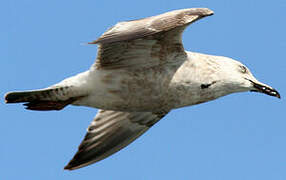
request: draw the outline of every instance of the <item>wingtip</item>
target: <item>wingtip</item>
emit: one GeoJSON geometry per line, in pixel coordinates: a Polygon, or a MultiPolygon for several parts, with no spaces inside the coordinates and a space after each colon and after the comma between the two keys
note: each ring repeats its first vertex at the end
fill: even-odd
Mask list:
{"type": "Polygon", "coordinates": [[[76,167],[73,160],[74,159],[70,160],[66,166],[65,165],[64,170],[70,170],[68,171],[74,170],[79,168],[77,165],[76,167]]]}
{"type": "Polygon", "coordinates": [[[204,16],[210,16],[214,14],[214,11],[210,10],[212,9],[206,8],[197,8],[202,12],[200,13],[204,16]]]}
{"type": "Polygon", "coordinates": [[[82,167],[83,166],[74,166],[71,160],[64,168],[64,170],[66,170],[70,171],[78,169],[82,167]]]}
{"type": "Polygon", "coordinates": [[[208,13],[208,16],[210,16],[214,15],[214,11],[209,10],[211,11],[208,13]]]}
{"type": "Polygon", "coordinates": [[[69,171],[73,170],[72,167],[69,166],[69,164],[65,166],[64,169],[64,170],[68,170],[69,171]]]}
{"type": "Polygon", "coordinates": [[[193,15],[194,14],[205,17],[206,16],[210,16],[214,14],[214,11],[210,10],[212,9],[206,8],[190,8],[186,10],[188,11],[188,12],[193,15]]]}
{"type": "Polygon", "coordinates": [[[69,171],[78,169],[82,167],[82,165],[77,164],[74,158],[73,159],[72,158],[64,168],[64,170],[69,170],[69,171]]]}
{"type": "Polygon", "coordinates": [[[206,14],[211,15],[215,14],[213,13],[215,12],[210,9],[206,8],[206,14]]]}

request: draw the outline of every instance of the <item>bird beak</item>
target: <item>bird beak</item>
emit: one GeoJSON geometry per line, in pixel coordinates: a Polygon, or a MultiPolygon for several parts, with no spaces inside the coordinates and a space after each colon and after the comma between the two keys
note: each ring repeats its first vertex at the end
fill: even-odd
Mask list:
{"type": "Polygon", "coordinates": [[[273,97],[281,98],[279,92],[273,88],[267,85],[257,82],[251,81],[253,80],[248,79],[252,84],[254,89],[250,90],[250,91],[254,92],[258,92],[266,94],[270,96],[275,96],[273,97]]]}

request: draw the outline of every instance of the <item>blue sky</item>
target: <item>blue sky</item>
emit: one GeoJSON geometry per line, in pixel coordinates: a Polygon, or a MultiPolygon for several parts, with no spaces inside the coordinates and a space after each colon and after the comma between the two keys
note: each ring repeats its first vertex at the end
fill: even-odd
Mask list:
{"type": "Polygon", "coordinates": [[[266,180],[272,179],[279,180],[286,180],[286,134],[285,101],[286,87],[285,83],[286,67],[285,51],[286,47],[285,0],[260,1],[254,0],[231,1],[227,0],[156,0],[135,1],[131,0],[120,1],[102,0],[70,1],[8,0],[1,3],[0,14],[2,18],[0,31],[1,65],[0,77],[2,84],[0,88],[1,95],[0,158],[0,169],[1,179],[70,179],[100,179],[104,180],[123,179],[185,179],[208,180],[251,180],[255,179],[266,180]],[[171,10],[191,7],[208,7],[214,11],[216,15],[204,19],[190,26],[184,33],[183,39],[186,50],[218,55],[228,56],[245,63],[259,80],[276,88],[282,96],[281,100],[258,93],[245,93],[233,94],[205,104],[175,110],[128,147],[100,162],[75,171],[64,171],[63,167],[73,156],[97,110],[84,107],[69,107],[59,112],[39,112],[27,111],[20,105],[5,105],[3,96],[6,92],[14,90],[25,90],[46,87],[74,74],[87,70],[94,61],[97,49],[96,45],[82,45],[99,37],[105,30],[119,21],[136,19],[158,14],[171,10]]]}

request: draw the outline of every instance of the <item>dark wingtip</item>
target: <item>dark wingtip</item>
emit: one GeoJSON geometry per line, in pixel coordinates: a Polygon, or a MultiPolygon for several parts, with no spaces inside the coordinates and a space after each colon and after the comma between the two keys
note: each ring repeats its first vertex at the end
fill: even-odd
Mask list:
{"type": "Polygon", "coordinates": [[[65,166],[64,169],[65,170],[72,170],[72,168],[73,167],[69,166],[69,164],[65,166]]]}
{"type": "Polygon", "coordinates": [[[86,161],[79,158],[81,158],[80,155],[81,155],[80,151],[81,153],[80,149],[68,163],[64,168],[64,170],[74,170],[79,169],[83,167],[87,166],[94,162],[95,161],[88,161],[90,160],[86,161]]]}
{"type": "Polygon", "coordinates": [[[75,166],[74,167],[72,160],[64,167],[64,170],[70,170],[68,171],[74,170],[79,168],[81,167],[75,166]]]}
{"type": "Polygon", "coordinates": [[[64,168],[64,170],[71,170],[69,171],[74,170],[80,168],[76,162],[75,157],[73,157],[64,168]]]}

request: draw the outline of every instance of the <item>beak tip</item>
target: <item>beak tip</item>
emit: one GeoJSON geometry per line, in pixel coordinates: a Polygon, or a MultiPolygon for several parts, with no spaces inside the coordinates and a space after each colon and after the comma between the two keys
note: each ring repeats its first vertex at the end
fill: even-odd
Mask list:
{"type": "Polygon", "coordinates": [[[272,89],[272,96],[274,96],[280,99],[281,99],[281,97],[279,93],[276,89],[272,89]]]}
{"type": "Polygon", "coordinates": [[[252,90],[250,91],[258,92],[266,94],[270,96],[276,97],[280,99],[281,99],[281,97],[278,91],[275,89],[271,87],[264,84],[256,83],[255,82],[250,80],[251,83],[252,81],[253,86],[255,89],[256,90],[252,90]]]}
{"type": "Polygon", "coordinates": [[[280,99],[281,99],[281,97],[279,93],[279,92],[274,89],[273,90],[271,93],[264,93],[269,95],[272,96],[276,97],[280,99]]]}

